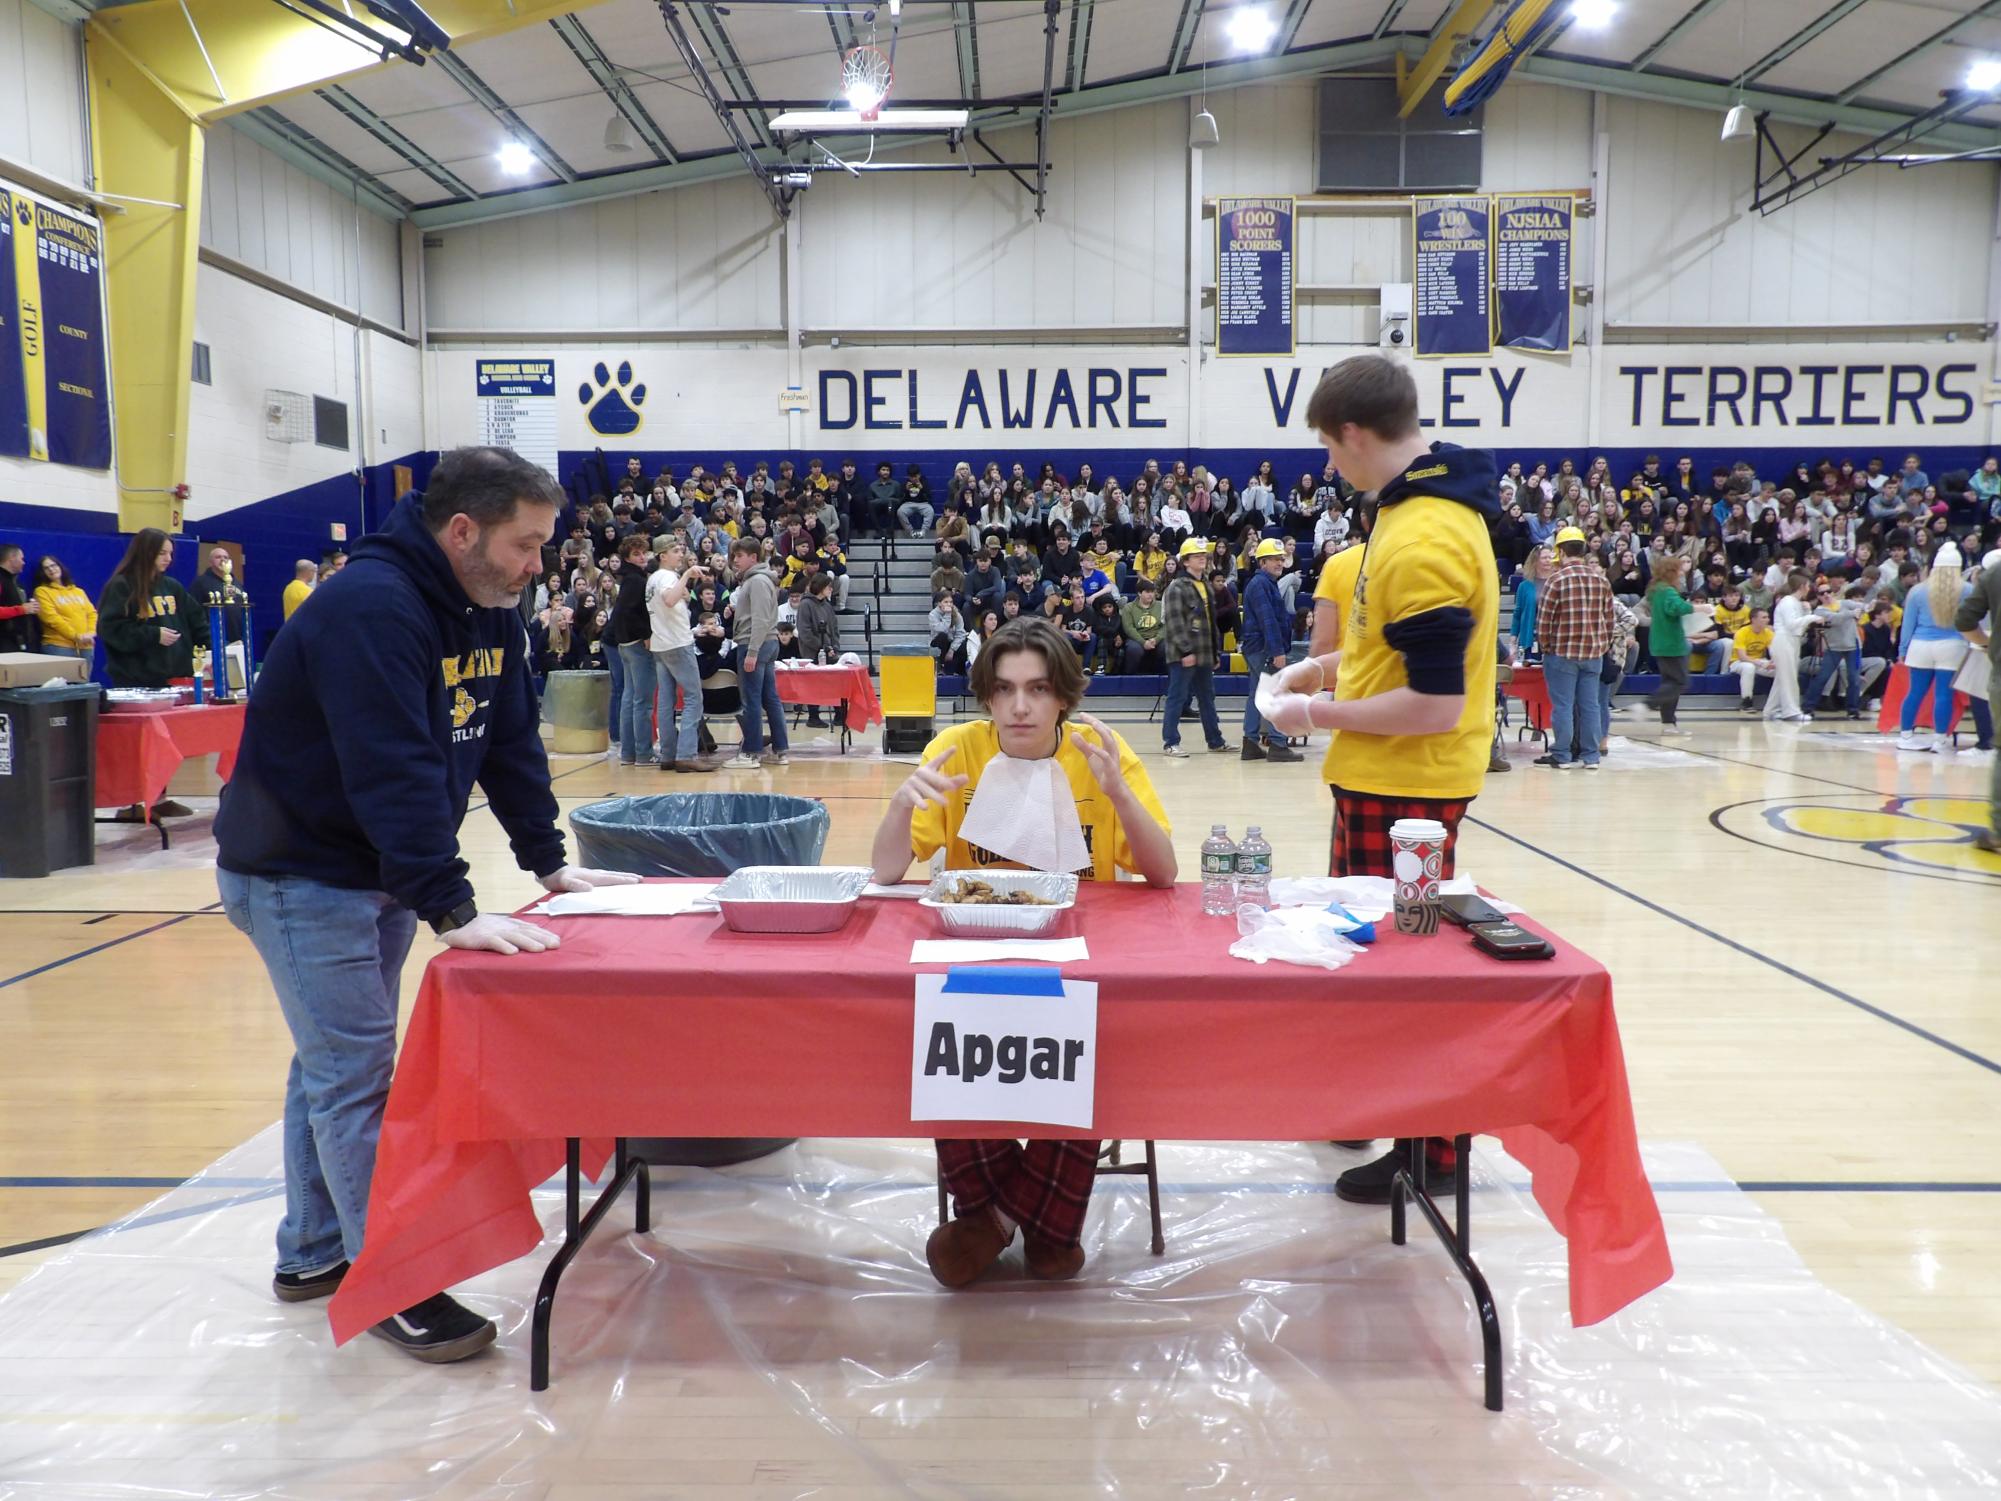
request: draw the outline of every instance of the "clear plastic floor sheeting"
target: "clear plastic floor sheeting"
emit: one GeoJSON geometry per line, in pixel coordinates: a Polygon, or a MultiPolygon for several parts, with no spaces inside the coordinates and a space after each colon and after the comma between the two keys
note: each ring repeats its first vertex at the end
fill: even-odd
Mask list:
{"type": "MultiPolygon", "coordinates": [[[[526,1317],[549,1248],[460,1289],[503,1325],[499,1348],[459,1367],[427,1368],[369,1337],[332,1350],[321,1305],[277,1305],[267,1290],[279,1158],[275,1127],[135,1217],[65,1248],[0,1303],[0,1498],[280,1497],[351,1501],[740,1498],[1409,1497],[1960,1497],[2001,1493],[2001,1396],[1814,1281],[1770,1219],[1693,1147],[1648,1150],[1679,1269],[1675,1280],[1610,1322],[1579,1331],[1567,1323],[1564,1248],[1525,1193],[1519,1168],[1491,1149],[1476,1155],[1475,1248],[1499,1298],[1507,1346],[1507,1412],[1482,1409],[1472,1307],[1447,1257],[1415,1218],[1406,1248],[1387,1243],[1386,1212],[1342,1204],[1327,1185],[1354,1155],[1300,1144],[1161,1145],[1167,1255],[1149,1256],[1143,1180],[1101,1182],[1081,1280],[1053,1287],[1002,1277],[953,1295],[932,1284],[921,1253],[936,1207],[928,1143],[817,1141],[733,1170],[657,1172],[654,1234],[633,1236],[628,1199],[566,1276],[557,1304],[553,1387],[529,1392],[526,1317]]],[[[561,1193],[542,1190],[543,1223],[561,1229],[561,1193]]]]}

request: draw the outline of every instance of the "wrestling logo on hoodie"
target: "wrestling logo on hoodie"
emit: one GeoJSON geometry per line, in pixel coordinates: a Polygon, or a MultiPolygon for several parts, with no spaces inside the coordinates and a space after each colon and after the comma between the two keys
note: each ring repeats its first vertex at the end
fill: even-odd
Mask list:
{"type": "Polygon", "coordinates": [[[476,715],[489,706],[491,698],[479,698],[476,693],[477,685],[499,679],[504,668],[506,651],[504,647],[480,648],[463,656],[445,658],[441,665],[445,686],[452,690],[451,714],[453,744],[464,743],[483,738],[487,729],[486,722],[472,723],[476,715]]]}

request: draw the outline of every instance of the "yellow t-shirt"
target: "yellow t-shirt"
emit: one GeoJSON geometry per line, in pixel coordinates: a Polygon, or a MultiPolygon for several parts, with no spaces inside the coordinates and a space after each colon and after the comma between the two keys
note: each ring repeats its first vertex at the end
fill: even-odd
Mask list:
{"type": "Polygon", "coordinates": [[[284,588],[282,599],[282,618],[288,620],[312,592],[314,585],[296,578],[284,588]]]}
{"type": "MultiPolygon", "coordinates": [[[[921,759],[928,761],[950,747],[957,754],[941,768],[945,776],[966,775],[969,784],[955,794],[947,808],[928,802],[912,816],[912,855],[925,861],[943,847],[949,869],[1021,868],[1018,864],[966,843],[958,834],[984,768],[999,752],[998,732],[990,719],[948,728],[925,746],[921,759]]],[[[1055,759],[1069,781],[1092,864],[1078,873],[1085,880],[1114,880],[1118,869],[1137,874],[1133,852],[1111,804],[1099,788],[1084,758],[1068,738],[1076,726],[1066,723],[1055,759]]],[[[1170,834],[1172,830],[1142,761],[1118,732],[1113,731],[1125,780],[1142,807],[1170,834]]]]}
{"type": "Polygon", "coordinates": [[[1768,627],[1761,630],[1746,625],[1736,631],[1732,638],[1737,656],[1754,660],[1761,660],[1767,657],[1774,632],[1768,627]]]}
{"type": "Polygon", "coordinates": [[[1713,616],[1716,628],[1723,635],[1734,637],[1737,631],[1748,628],[1751,613],[1748,606],[1741,605],[1734,610],[1720,604],[1715,607],[1713,616]]]}
{"type": "Polygon", "coordinates": [[[1342,702],[1372,697],[1409,684],[1404,657],[1385,640],[1385,627],[1429,610],[1451,607],[1469,608],[1474,620],[1464,656],[1464,709],[1454,729],[1437,735],[1379,735],[1344,729],[1335,739],[1326,770],[1330,782],[1341,789],[1381,796],[1450,799],[1475,797],[1483,785],[1493,735],[1498,619],[1498,576],[1485,516],[1467,505],[1421,494],[1382,508],[1364,556],[1344,625],[1342,665],[1334,696],[1342,702]]]}
{"type": "MultiPolygon", "coordinates": [[[[1315,599],[1327,601],[1339,608],[1345,631],[1345,618],[1351,603],[1366,548],[1355,546],[1343,550],[1324,562],[1314,592],[1315,599]]],[[[1336,731],[1330,738],[1329,748],[1323,761],[1323,779],[1332,781],[1335,768],[1334,742],[1338,741],[1340,732],[1336,731]]]]}

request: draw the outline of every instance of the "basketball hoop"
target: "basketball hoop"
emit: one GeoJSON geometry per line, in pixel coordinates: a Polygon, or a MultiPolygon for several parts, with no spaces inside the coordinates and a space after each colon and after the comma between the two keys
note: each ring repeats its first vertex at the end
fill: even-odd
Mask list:
{"type": "Polygon", "coordinates": [[[874,122],[890,89],[893,77],[891,64],[887,55],[872,45],[862,44],[851,48],[842,58],[842,92],[850,106],[858,112],[864,121],[874,122]]]}

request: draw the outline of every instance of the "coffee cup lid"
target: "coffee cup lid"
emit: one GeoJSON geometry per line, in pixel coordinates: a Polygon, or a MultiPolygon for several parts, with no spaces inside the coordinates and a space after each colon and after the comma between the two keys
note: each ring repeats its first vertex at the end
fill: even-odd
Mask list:
{"type": "Polygon", "coordinates": [[[1407,818],[1396,821],[1389,830],[1391,838],[1412,841],[1443,841],[1446,836],[1446,829],[1442,822],[1428,819],[1407,818]]]}

